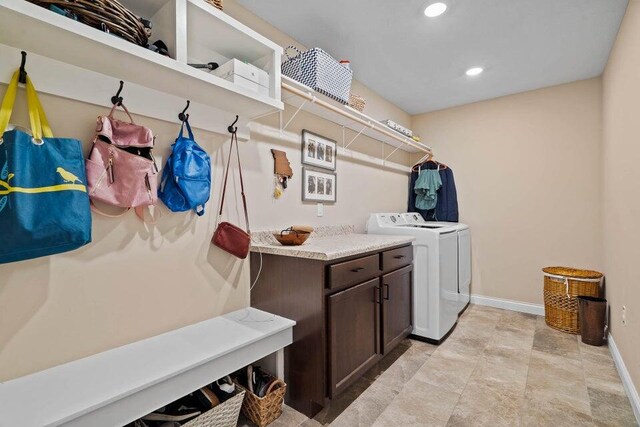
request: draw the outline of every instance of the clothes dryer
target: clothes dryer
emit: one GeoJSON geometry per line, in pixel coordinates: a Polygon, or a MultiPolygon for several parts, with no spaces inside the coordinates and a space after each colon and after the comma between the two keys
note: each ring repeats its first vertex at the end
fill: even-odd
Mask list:
{"type": "Polygon", "coordinates": [[[366,229],[369,234],[408,235],[416,237],[413,243],[414,259],[413,301],[414,325],[413,334],[431,341],[440,342],[456,324],[461,307],[461,303],[458,280],[458,236],[459,226],[445,223],[412,223],[400,213],[377,213],[370,215],[366,229]]]}

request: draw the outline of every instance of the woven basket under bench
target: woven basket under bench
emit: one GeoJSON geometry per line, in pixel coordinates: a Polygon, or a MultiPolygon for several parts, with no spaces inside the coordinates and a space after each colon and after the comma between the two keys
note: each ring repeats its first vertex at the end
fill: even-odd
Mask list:
{"type": "Polygon", "coordinates": [[[274,380],[269,387],[264,397],[260,397],[244,388],[242,385],[236,382],[237,388],[246,392],[244,402],[242,406],[242,411],[245,416],[259,427],[265,427],[279,417],[282,413],[282,408],[287,385],[282,380],[271,377],[274,380]]]}
{"type": "Polygon", "coordinates": [[[182,427],[237,427],[240,412],[245,395],[245,391],[243,390],[238,392],[235,396],[218,405],[194,419],[182,425],[182,427]]]}
{"type": "Polygon", "coordinates": [[[585,270],[563,267],[548,267],[543,269],[544,275],[544,289],[545,321],[548,326],[561,331],[574,334],[580,334],[580,325],[578,315],[578,296],[588,296],[599,297],[603,274],[596,271],[585,270]]]}

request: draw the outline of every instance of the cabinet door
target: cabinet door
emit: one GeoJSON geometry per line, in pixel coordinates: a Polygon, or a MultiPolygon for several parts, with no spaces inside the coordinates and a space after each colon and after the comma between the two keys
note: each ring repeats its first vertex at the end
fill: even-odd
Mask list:
{"type": "Polygon", "coordinates": [[[330,367],[329,394],[332,398],[342,391],[358,378],[381,357],[380,346],[380,314],[381,296],[380,279],[376,278],[328,297],[328,320],[330,367]]]}
{"type": "Polygon", "coordinates": [[[399,342],[411,333],[412,329],[412,266],[407,266],[394,272],[387,274],[382,277],[382,292],[383,296],[382,305],[382,336],[383,354],[386,354],[394,348],[399,342]]]}

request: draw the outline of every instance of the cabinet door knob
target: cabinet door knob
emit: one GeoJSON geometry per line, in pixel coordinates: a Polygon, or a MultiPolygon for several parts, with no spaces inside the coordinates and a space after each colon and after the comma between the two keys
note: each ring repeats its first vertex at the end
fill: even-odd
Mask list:
{"type": "Polygon", "coordinates": [[[382,304],[382,288],[381,286],[377,286],[373,288],[374,290],[374,302],[377,304],[382,304]]]}
{"type": "Polygon", "coordinates": [[[355,273],[356,273],[361,271],[365,269],[364,267],[358,267],[350,270],[355,273]]]}
{"type": "Polygon", "coordinates": [[[384,298],[385,300],[389,300],[389,294],[390,296],[389,291],[390,293],[389,289],[389,285],[388,284],[384,284],[385,289],[386,293],[385,291],[386,294],[384,298]]]}

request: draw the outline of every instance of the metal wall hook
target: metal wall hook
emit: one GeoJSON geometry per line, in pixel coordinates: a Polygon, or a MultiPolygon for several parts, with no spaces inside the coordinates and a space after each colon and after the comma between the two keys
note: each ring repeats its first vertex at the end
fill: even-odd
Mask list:
{"type": "Polygon", "coordinates": [[[119,83],[119,88],[115,96],[112,96],[111,99],[112,104],[115,105],[121,106],[123,101],[123,99],[120,95],[123,89],[124,82],[121,79],[119,83]]]}
{"type": "Polygon", "coordinates": [[[25,51],[21,51],[21,63],[19,71],[19,83],[26,84],[27,82],[27,73],[25,69],[26,59],[27,54],[25,51]]]}
{"type": "Polygon", "coordinates": [[[235,134],[237,131],[237,127],[234,127],[234,125],[238,122],[239,118],[239,117],[237,114],[235,120],[228,128],[228,132],[235,134]]]}
{"type": "Polygon", "coordinates": [[[187,102],[186,106],[181,113],[178,114],[178,117],[181,122],[183,122],[188,121],[189,117],[189,114],[185,114],[188,108],[189,108],[190,102],[188,99],[187,102]]]}

